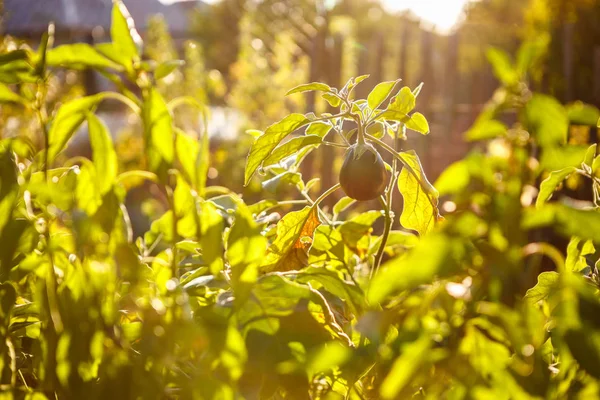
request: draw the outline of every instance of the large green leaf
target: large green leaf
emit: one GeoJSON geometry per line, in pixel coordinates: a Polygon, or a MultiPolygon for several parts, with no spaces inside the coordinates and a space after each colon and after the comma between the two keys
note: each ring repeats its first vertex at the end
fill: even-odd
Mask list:
{"type": "Polygon", "coordinates": [[[430,132],[428,123],[425,117],[419,112],[415,112],[415,113],[411,115],[409,119],[405,123],[407,128],[425,135],[430,132]]]}
{"type": "Polygon", "coordinates": [[[59,109],[50,127],[49,134],[48,162],[51,163],[55,158],[65,147],[67,143],[86,118],[87,114],[93,111],[99,102],[105,97],[104,93],[99,94],[72,100],[62,105],[59,109]]]}
{"type": "Polygon", "coordinates": [[[322,142],[322,137],[315,135],[308,135],[294,138],[279,146],[263,161],[263,166],[266,167],[277,163],[292,155],[302,149],[309,146],[313,146],[315,147],[322,142]]]}
{"type": "Polygon", "coordinates": [[[404,203],[400,221],[403,227],[415,230],[421,235],[427,234],[433,228],[438,217],[438,193],[432,185],[430,184],[425,175],[418,157],[412,150],[401,154],[403,160],[408,166],[403,168],[398,179],[398,188],[404,199],[404,203]]]}
{"type": "Polygon", "coordinates": [[[128,64],[141,55],[143,43],[141,37],[137,31],[133,20],[124,3],[120,0],[116,0],[114,3],[112,13],[111,36],[113,44],[117,53],[128,60],[128,64]]]}
{"type": "Polygon", "coordinates": [[[90,68],[103,69],[108,68],[118,70],[123,70],[121,66],[101,54],[97,49],[86,43],[77,43],[73,44],[63,45],[49,50],[47,54],[47,64],[50,66],[60,66],[75,69],[83,69],[90,68]]]}
{"type": "Polygon", "coordinates": [[[414,342],[404,345],[401,351],[401,355],[395,360],[389,373],[382,382],[380,389],[381,399],[392,399],[397,398],[398,394],[410,383],[412,378],[427,359],[432,342],[426,335],[424,335],[414,342]]]}
{"type": "Polygon", "coordinates": [[[548,201],[558,186],[577,169],[574,167],[568,167],[561,170],[551,172],[549,176],[541,183],[540,187],[540,191],[538,197],[536,201],[536,207],[540,207],[548,201]]]}
{"type": "Polygon", "coordinates": [[[303,114],[291,114],[280,121],[268,127],[264,133],[255,140],[248,156],[245,172],[245,184],[247,185],[256,171],[263,162],[283,139],[292,132],[310,122],[303,114]]]}
{"type": "Polygon", "coordinates": [[[93,153],[93,160],[96,168],[97,176],[96,184],[98,185],[101,194],[104,194],[111,189],[116,180],[118,173],[118,161],[116,152],[114,148],[111,136],[103,122],[93,114],[89,113],[87,117],[90,141],[93,153]]]}

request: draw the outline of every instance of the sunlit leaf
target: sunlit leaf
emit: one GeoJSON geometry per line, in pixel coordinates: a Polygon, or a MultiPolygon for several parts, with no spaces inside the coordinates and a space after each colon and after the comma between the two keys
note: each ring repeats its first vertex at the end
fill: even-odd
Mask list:
{"type": "Polygon", "coordinates": [[[281,141],[288,135],[297,129],[311,122],[303,114],[290,114],[282,120],[270,126],[267,129],[264,134],[258,137],[253,144],[247,159],[245,174],[245,184],[247,185],[254,174],[259,167],[281,141]]]}
{"type": "Polygon", "coordinates": [[[359,254],[364,254],[369,247],[363,247],[359,245],[360,240],[366,235],[372,231],[372,226],[376,220],[382,217],[383,215],[380,211],[372,210],[358,215],[342,223],[338,229],[342,237],[345,244],[351,249],[359,254]]]}
{"type": "Polygon", "coordinates": [[[310,91],[321,91],[328,92],[332,89],[329,86],[323,83],[317,82],[312,82],[314,83],[302,84],[290,90],[286,93],[286,96],[296,93],[298,93],[310,91]]]}
{"type": "Polygon", "coordinates": [[[559,276],[557,272],[551,271],[547,271],[540,274],[537,279],[537,284],[526,292],[525,299],[532,303],[536,303],[539,301],[544,300],[554,291],[558,288],[558,282],[559,276]]]}
{"type": "Polygon", "coordinates": [[[115,47],[116,52],[119,53],[131,63],[134,59],[139,57],[141,53],[143,44],[141,37],[135,27],[134,22],[130,14],[125,5],[121,0],[118,0],[114,2],[112,13],[111,34],[112,41],[115,47]]]}
{"type": "Polygon", "coordinates": [[[262,162],[264,167],[275,164],[299,151],[300,150],[308,146],[314,146],[319,145],[322,141],[322,137],[315,135],[309,135],[305,136],[300,136],[292,139],[274,149],[270,155],[262,162]]]}
{"type": "Polygon", "coordinates": [[[49,134],[48,162],[51,163],[55,158],[65,147],[67,143],[86,118],[86,115],[94,110],[98,103],[104,98],[103,93],[99,94],[72,100],[62,105],[59,109],[50,127],[49,134]]]}
{"type": "Polygon", "coordinates": [[[431,339],[424,335],[414,342],[404,345],[401,351],[401,356],[396,359],[393,364],[390,371],[383,381],[380,390],[381,398],[386,399],[391,399],[396,398],[399,393],[409,384],[411,379],[427,358],[428,350],[432,346],[431,339]]]}
{"type": "Polygon", "coordinates": [[[307,264],[307,253],[312,241],[314,231],[320,223],[316,209],[311,207],[305,207],[304,209],[286,214],[277,225],[277,235],[275,240],[270,246],[267,254],[261,266],[264,271],[284,271],[293,270],[301,268],[307,264]]]}
{"type": "Polygon", "coordinates": [[[486,53],[487,58],[494,70],[494,74],[504,85],[509,86],[516,84],[519,78],[512,61],[507,53],[503,50],[496,48],[489,48],[486,53]]]}
{"type": "Polygon", "coordinates": [[[103,55],[97,49],[86,43],[75,43],[59,46],[49,50],[47,54],[47,64],[50,66],[59,66],[76,69],[81,69],[92,68],[103,69],[108,68],[116,70],[122,70],[121,66],[103,55]]]}
{"type": "Polygon", "coordinates": [[[564,107],[555,99],[550,96],[536,93],[526,105],[525,110],[527,118],[529,130],[534,136],[538,144],[543,147],[563,144],[566,142],[569,124],[568,114],[564,107]]]}
{"type": "Polygon", "coordinates": [[[389,96],[392,92],[399,80],[394,81],[382,82],[376,85],[374,89],[370,92],[367,99],[369,108],[372,110],[376,110],[389,96]]]}
{"type": "Polygon", "coordinates": [[[429,125],[427,121],[421,113],[417,112],[410,116],[409,120],[405,122],[406,128],[413,130],[422,134],[429,134],[429,125]]]}
{"type": "Polygon", "coordinates": [[[201,203],[200,220],[201,233],[200,242],[202,249],[202,253],[205,260],[208,264],[210,270],[213,275],[218,275],[223,268],[223,245],[222,234],[224,227],[224,222],[222,217],[211,202],[205,201],[201,203]]]}
{"type": "Polygon", "coordinates": [[[98,179],[94,182],[99,186],[100,193],[103,194],[112,188],[118,173],[118,164],[117,155],[113,145],[111,136],[103,122],[93,114],[88,114],[87,118],[90,141],[93,153],[93,159],[98,179]]]}
{"type": "Polygon", "coordinates": [[[158,172],[161,168],[165,168],[173,162],[174,158],[174,136],[172,124],[172,118],[164,100],[157,90],[153,88],[149,92],[145,100],[143,109],[144,129],[146,155],[148,160],[149,168],[151,172],[158,172]]]}
{"type": "Polygon", "coordinates": [[[581,271],[587,267],[587,262],[586,257],[595,253],[595,248],[591,240],[584,241],[575,236],[570,239],[567,249],[567,256],[565,262],[566,271],[577,272],[581,271]]]}
{"type": "Polygon", "coordinates": [[[398,181],[398,188],[404,199],[404,203],[400,221],[403,227],[415,230],[421,235],[427,234],[433,228],[438,217],[438,194],[434,187],[428,182],[416,153],[410,152],[401,153],[403,159],[410,168],[404,167],[401,172],[398,181]]]}
{"type": "Polygon", "coordinates": [[[570,167],[557,171],[551,172],[549,176],[541,183],[540,187],[540,191],[537,198],[536,203],[536,207],[540,207],[549,200],[554,192],[561,183],[573,173],[577,169],[574,167],[570,167]]]}
{"type": "Polygon", "coordinates": [[[166,77],[172,73],[178,68],[184,65],[186,63],[181,60],[169,60],[164,62],[159,65],[154,72],[154,76],[157,81],[166,77]]]}

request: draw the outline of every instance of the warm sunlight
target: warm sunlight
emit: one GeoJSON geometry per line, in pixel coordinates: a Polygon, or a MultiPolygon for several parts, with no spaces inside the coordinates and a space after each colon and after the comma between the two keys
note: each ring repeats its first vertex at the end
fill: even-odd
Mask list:
{"type": "Polygon", "coordinates": [[[463,9],[468,0],[381,0],[385,7],[391,11],[409,10],[424,20],[432,24],[441,32],[448,32],[459,21],[463,9]]]}

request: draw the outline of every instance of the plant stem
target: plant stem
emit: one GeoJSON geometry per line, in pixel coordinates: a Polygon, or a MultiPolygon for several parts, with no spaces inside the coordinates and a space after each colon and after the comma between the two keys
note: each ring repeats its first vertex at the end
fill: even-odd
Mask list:
{"type": "Polygon", "coordinates": [[[321,202],[327,197],[341,187],[342,186],[338,183],[330,188],[326,191],[314,202],[312,206],[314,207],[318,207],[319,203],[321,202]]]}

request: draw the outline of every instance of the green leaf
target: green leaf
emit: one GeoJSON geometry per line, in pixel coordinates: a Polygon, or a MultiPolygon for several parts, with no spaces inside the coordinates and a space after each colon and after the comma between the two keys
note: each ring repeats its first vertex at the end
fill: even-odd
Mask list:
{"type": "Polygon", "coordinates": [[[433,234],[424,237],[417,246],[404,255],[389,261],[383,265],[381,271],[373,279],[367,296],[369,303],[374,304],[382,302],[391,294],[416,287],[450,275],[460,270],[460,261],[464,253],[464,247],[458,239],[440,234],[433,234]]]}
{"type": "Polygon", "coordinates": [[[359,244],[360,240],[372,230],[372,226],[379,218],[383,217],[382,211],[373,210],[368,211],[358,215],[349,220],[345,221],[338,229],[346,246],[356,252],[366,252],[367,248],[362,248],[359,244]]]}
{"type": "Polygon", "coordinates": [[[599,155],[594,158],[591,168],[592,166],[592,169],[594,176],[599,177],[600,177],[600,155],[599,155]]]}
{"type": "Polygon", "coordinates": [[[370,92],[367,99],[369,108],[374,111],[387,99],[392,92],[396,85],[400,80],[396,80],[394,81],[382,82],[376,85],[374,89],[370,92]]]}
{"type": "Polygon", "coordinates": [[[541,152],[540,163],[540,170],[553,171],[560,170],[569,167],[573,167],[580,168],[582,162],[585,158],[589,147],[585,145],[568,145],[566,146],[557,146],[547,147],[541,152]]]}
{"type": "MultiPolygon", "coordinates": [[[[136,29],[132,18],[124,3],[120,0],[115,0],[112,11],[111,37],[116,52],[126,59],[128,63],[140,57],[142,51],[143,43],[141,37],[136,29]]],[[[129,68],[129,64],[125,66],[129,68]]]]}
{"type": "Polygon", "coordinates": [[[529,130],[533,135],[539,145],[543,147],[547,147],[565,144],[567,138],[569,123],[568,115],[564,107],[553,97],[546,95],[535,93],[525,107],[525,111],[529,130]]]}
{"type": "Polygon", "coordinates": [[[540,191],[537,198],[536,203],[536,207],[540,207],[544,204],[551,198],[553,193],[560,184],[573,173],[577,169],[574,167],[568,167],[561,170],[551,172],[549,176],[541,183],[540,187],[540,191]]]}
{"type": "Polygon", "coordinates": [[[312,122],[306,129],[306,134],[307,136],[312,135],[316,135],[322,138],[323,138],[330,132],[333,127],[331,123],[319,121],[320,122],[312,122]]]}
{"type": "Polygon", "coordinates": [[[161,169],[171,165],[174,159],[174,136],[172,124],[172,118],[170,113],[163,98],[155,88],[151,88],[144,101],[143,114],[145,136],[145,149],[150,171],[157,172],[161,169]]]}
{"type": "Polygon", "coordinates": [[[309,267],[299,272],[294,281],[301,283],[318,283],[314,286],[317,290],[321,287],[330,293],[346,302],[349,306],[352,312],[356,315],[360,315],[367,307],[362,290],[351,282],[347,282],[340,277],[338,273],[322,267],[309,267]]]}
{"type": "Polygon", "coordinates": [[[415,113],[411,115],[409,120],[405,122],[407,128],[418,132],[425,135],[430,132],[428,123],[425,117],[419,112],[415,112],[415,113]]]}
{"type": "Polygon", "coordinates": [[[407,87],[403,87],[400,91],[398,95],[393,98],[387,110],[394,111],[403,114],[407,114],[415,108],[416,104],[416,98],[411,89],[407,87]]]}
{"type": "Polygon", "coordinates": [[[325,100],[326,100],[329,105],[334,108],[339,107],[342,101],[340,98],[330,93],[323,93],[321,97],[325,100]]]}
{"type": "Polygon", "coordinates": [[[552,271],[547,271],[540,274],[537,279],[537,284],[532,288],[528,290],[525,295],[525,300],[533,304],[545,299],[554,291],[558,289],[559,279],[559,273],[552,271]]]}
{"type": "Polygon", "coordinates": [[[521,223],[522,229],[528,229],[552,226],[557,233],[563,236],[568,237],[576,236],[584,240],[590,239],[597,243],[600,243],[600,212],[593,209],[577,209],[558,203],[550,203],[534,210],[529,210],[524,215],[521,223]]]}
{"type": "Polygon", "coordinates": [[[307,257],[308,249],[312,240],[314,231],[320,223],[316,209],[311,207],[305,207],[302,210],[288,213],[277,223],[277,234],[276,238],[270,246],[261,266],[264,272],[275,271],[285,271],[299,269],[307,264],[307,257]]]}
{"type": "Polygon", "coordinates": [[[592,126],[596,126],[597,122],[600,117],[600,110],[595,106],[578,101],[578,102],[573,103],[566,106],[566,109],[569,120],[572,124],[581,125],[592,126]]]}
{"type": "Polygon", "coordinates": [[[492,139],[498,137],[504,136],[506,134],[507,128],[504,124],[494,119],[478,119],[470,129],[465,133],[465,137],[467,141],[472,141],[492,139]]]}
{"type": "Polygon", "coordinates": [[[302,136],[292,139],[274,149],[270,155],[263,161],[263,166],[266,167],[277,163],[292,155],[302,149],[308,146],[312,146],[317,147],[322,142],[322,138],[320,136],[312,135],[302,136]]]}
{"type": "Polygon", "coordinates": [[[247,185],[258,168],[284,138],[291,133],[310,122],[303,114],[291,114],[280,121],[268,127],[264,134],[258,137],[253,144],[247,159],[245,174],[245,185],[247,185]]]}
{"type": "Polygon", "coordinates": [[[59,66],[74,69],[84,69],[89,68],[104,69],[108,68],[122,71],[122,67],[103,55],[95,48],[88,44],[82,43],[75,44],[62,45],[48,51],[47,56],[47,64],[50,66],[59,66]]]}
{"type": "Polygon", "coordinates": [[[314,83],[302,84],[300,85],[295,87],[287,92],[285,96],[288,96],[295,93],[300,93],[310,91],[322,91],[327,92],[331,91],[331,88],[327,85],[323,83],[317,82],[312,82],[314,83]]]}
{"type": "Polygon", "coordinates": [[[315,231],[312,245],[310,249],[308,263],[315,266],[334,268],[340,266],[345,266],[346,264],[349,253],[344,243],[340,232],[329,225],[320,225],[315,231]]]}
{"type": "Polygon", "coordinates": [[[201,202],[200,221],[201,232],[200,243],[202,250],[202,254],[209,267],[211,274],[216,275],[222,271],[224,265],[223,260],[223,240],[222,235],[224,227],[224,222],[223,218],[219,213],[215,205],[208,201],[201,202]]]}
{"type": "Polygon", "coordinates": [[[491,48],[487,50],[486,55],[493,68],[495,76],[506,86],[512,86],[518,82],[519,78],[512,61],[506,52],[497,48],[491,48]]]}
{"type": "Polygon", "coordinates": [[[168,76],[178,68],[186,64],[183,60],[169,60],[162,63],[158,66],[154,72],[154,76],[157,81],[168,76]]]}
{"type": "Polygon", "coordinates": [[[115,182],[118,174],[118,161],[116,152],[114,148],[111,136],[103,122],[93,114],[89,113],[87,117],[90,141],[93,153],[93,159],[97,175],[97,179],[95,183],[99,188],[100,193],[104,194],[110,190],[115,182]]]}
{"type": "Polygon", "coordinates": [[[571,238],[567,248],[567,256],[565,262],[565,267],[567,271],[574,272],[580,272],[588,266],[587,261],[585,257],[595,253],[595,248],[591,240],[584,241],[575,236],[571,238]]]}
{"type": "Polygon", "coordinates": [[[435,182],[434,187],[439,191],[440,195],[457,194],[465,190],[468,186],[471,179],[469,167],[467,158],[456,162],[447,167],[438,178],[435,182]]]}
{"type": "Polygon", "coordinates": [[[357,201],[347,196],[343,196],[335,205],[334,204],[333,211],[335,217],[344,211],[353,204],[357,201]]]}
{"type": "Polygon", "coordinates": [[[583,164],[585,164],[591,168],[593,164],[593,161],[596,155],[597,145],[598,144],[594,143],[588,148],[585,156],[583,162],[583,164]]]}
{"type": "Polygon", "coordinates": [[[426,178],[419,159],[414,151],[408,151],[410,152],[400,153],[404,161],[408,165],[403,167],[398,180],[398,188],[403,197],[404,201],[403,209],[400,218],[400,222],[404,228],[416,230],[421,236],[429,232],[433,228],[438,217],[438,211],[437,207],[439,194],[426,178]]]}
{"type": "Polygon", "coordinates": [[[104,94],[101,93],[96,95],[75,99],[63,104],[59,109],[53,121],[49,131],[49,138],[48,161],[50,164],[55,158],[65,147],[67,143],[75,132],[86,118],[87,114],[93,111],[97,104],[104,98],[104,94]]]}
{"type": "MultiPolygon", "coordinates": [[[[386,242],[386,249],[391,248],[411,248],[418,244],[419,240],[418,236],[404,231],[390,231],[388,238],[386,242]]],[[[374,240],[371,244],[369,250],[369,255],[374,255],[379,248],[381,243],[382,238],[381,236],[374,240]]]]}
{"type": "Polygon", "coordinates": [[[428,336],[424,334],[416,341],[404,345],[401,350],[401,355],[394,362],[390,371],[383,381],[380,388],[381,399],[392,399],[397,398],[398,394],[410,383],[413,377],[428,357],[429,350],[433,344],[428,336]]]}
{"type": "Polygon", "coordinates": [[[285,171],[269,179],[262,182],[262,187],[266,190],[271,192],[275,192],[280,186],[285,185],[298,185],[302,190],[303,186],[302,176],[299,172],[285,171]]]}
{"type": "Polygon", "coordinates": [[[206,173],[207,167],[202,159],[202,146],[200,142],[185,132],[178,129],[176,131],[176,150],[177,158],[181,164],[184,175],[192,187],[197,190],[201,186],[202,176],[206,181],[206,173]]]}
{"type": "Polygon", "coordinates": [[[5,85],[1,83],[0,84],[0,103],[5,102],[24,103],[25,101],[22,97],[15,93],[11,90],[5,85]]]}

